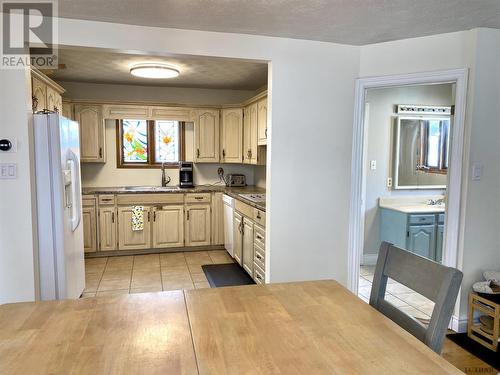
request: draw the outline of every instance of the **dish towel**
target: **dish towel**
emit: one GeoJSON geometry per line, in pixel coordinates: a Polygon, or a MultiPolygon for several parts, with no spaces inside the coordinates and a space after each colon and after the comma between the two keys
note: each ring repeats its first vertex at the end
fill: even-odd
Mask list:
{"type": "Polygon", "coordinates": [[[144,230],[144,206],[133,206],[132,209],[132,214],[131,221],[132,231],[140,231],[144,230]]]}

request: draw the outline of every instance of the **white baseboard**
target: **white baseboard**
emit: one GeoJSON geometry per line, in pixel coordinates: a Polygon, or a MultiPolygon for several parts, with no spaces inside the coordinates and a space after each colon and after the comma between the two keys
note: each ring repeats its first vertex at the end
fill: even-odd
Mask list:
{"type": "Polygon", "coordinates": [[[451,319],[450,326],[451,329],[456,332],[461,333],[467,332],[467,322],[468,324],[467,317],[465,317],[460,319],[456,316],[453,315],[451,319]]]}
{"type": "Polygon", "coordinates": [[[369,266],[376,265],[378,254],[363,254],[362,258],[361,265],[369,266]]]}

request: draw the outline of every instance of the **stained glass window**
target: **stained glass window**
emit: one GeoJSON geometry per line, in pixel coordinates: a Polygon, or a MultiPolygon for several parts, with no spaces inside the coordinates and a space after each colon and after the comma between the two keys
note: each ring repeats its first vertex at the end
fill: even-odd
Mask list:
{"type": "Polygon", "coordinates": [[[122,141],[123,147],[123,161],[126,163],[148,163],[148,128],[146,120],[122,120],[122,131],[123,137],[122,141]]]}
{"type": "Polygon", "coordinates": [[[155,122],[154,134],[155,142],[155,163],[173,163],[179,161],[179,123],[176,121],[170,121],[160,120],[155,122]]]}
{"type": "Polygon", "coordinates": [[[140,167],[158,168],[162,163],[166,163],[167,167],[178,167],[178,163],[183,154],[182,131],[181,122],[170,120],[155,120],[126,119],[118,121],[117,134],[117,140],[120,151],[120,157],[117,161],[118,167],[122,168],[131,167],[135,168],[140,167]]]}

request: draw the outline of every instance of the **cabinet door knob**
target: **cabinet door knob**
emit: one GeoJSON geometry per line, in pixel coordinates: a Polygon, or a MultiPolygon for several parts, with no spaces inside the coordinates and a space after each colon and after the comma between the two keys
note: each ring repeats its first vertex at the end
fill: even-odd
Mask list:
{"type": "Polygon", "coordinates": [[[103,151],[101,146],[99,149],[99,158],[102,158],[103,156],[103,151]]]}

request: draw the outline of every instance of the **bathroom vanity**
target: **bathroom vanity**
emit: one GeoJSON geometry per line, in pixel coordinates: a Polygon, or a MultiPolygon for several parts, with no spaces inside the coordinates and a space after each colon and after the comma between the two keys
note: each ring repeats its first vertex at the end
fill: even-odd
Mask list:
{"type": "Polygon", "coordinates": [[[380,236],[380,240],[389,242],[418,255],[440,262],[442,261],[443,238],[444,232],[445,204],[428,204],[426,197],[418,197],[419,200],[415,199],[380,198],[379,204],[381,215],[380,236]]]}

